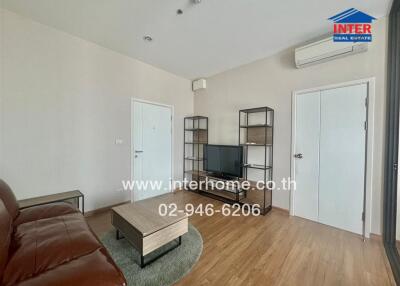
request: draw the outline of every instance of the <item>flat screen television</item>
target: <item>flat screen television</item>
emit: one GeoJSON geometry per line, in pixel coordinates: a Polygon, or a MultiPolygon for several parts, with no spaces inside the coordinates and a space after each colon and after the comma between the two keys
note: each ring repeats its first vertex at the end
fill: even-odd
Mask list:
{"type": "Polygon", "coordinates": [[[219,145],[206,144],[204,147],[204,169],[205,171],[213,173],[218,176],[225,177],[242,177],[243,173],[243,146],[219,145]]]}

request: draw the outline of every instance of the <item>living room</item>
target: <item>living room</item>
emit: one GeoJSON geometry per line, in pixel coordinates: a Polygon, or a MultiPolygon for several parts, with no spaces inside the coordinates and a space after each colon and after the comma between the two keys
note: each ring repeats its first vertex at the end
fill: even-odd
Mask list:
{"type": "Polygon", "coordinates": [[[0,10],[0,285],[326,285],[395,285],[400,282],[400,214],[398,210],[399,84],[400,45],[399,0],[325,1],[303,0],[290,3],[275,1],[211,1],[207,0],[131,1],[1,0],[0,10]]]}

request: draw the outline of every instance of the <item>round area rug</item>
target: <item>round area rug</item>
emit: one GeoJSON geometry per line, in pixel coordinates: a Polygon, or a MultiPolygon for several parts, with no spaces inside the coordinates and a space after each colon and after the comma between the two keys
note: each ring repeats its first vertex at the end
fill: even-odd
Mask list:
{"type": "MultiPolygon", "coordinates": [[[[116,234],[115,230],[109,232],[102,237],[101,241],[110,253],[116,263],[124,274],[129,286],[138,285],[145,285],[158,286],[171,285],[178,281],[188,273],[199,259],[203,249],[203,241],[200,233],[195,227],[189,224],[189,232],[182,236],[182,244],[178,247],[169,252],[152,263],[143,268],[139,267],[140,259],[140,255],[129,243],[126,239],[116,240],[116,234]]],[[[145,257],[145,262],[158,254],[176,245],[177,241],[173,241],[145,257]]]]}

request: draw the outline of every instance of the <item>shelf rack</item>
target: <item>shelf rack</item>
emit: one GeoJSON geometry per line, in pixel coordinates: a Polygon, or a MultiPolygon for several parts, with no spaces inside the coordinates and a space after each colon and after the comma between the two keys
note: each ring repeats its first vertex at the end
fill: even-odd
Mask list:
{"type": "Polygon", "coordinates": [[[272,209],[272,190],[266,185],[268,181],[272,181],[273,177],[273,153],[274,131],[274,110],[269,107],[256,107],[258,108],[244,109],[239,111],[239,145],[244,146],[243,171],[245,181],[246,180],[252,179],[257,181],[262,180],[266,187],[262,190],[251,190],[247,192],[246,196],[242,201],[243,203],[256,204],[260,205],[261,211],[264,215],[272,209]],[[258,163],[249,163],[250,160],[258,160],[258,163]]]}
{"type": "Polygon", "coordinates": [[[183,160],[183,179],[187,178],[187,176],[192,176],[188,179],[195,180],[199,180],[203,171],[203,164],[204,160],[203,155],[203,145],[208,143],[208,117],[202,116],[190,116],[184,118],[184,137],[183,160]]]}

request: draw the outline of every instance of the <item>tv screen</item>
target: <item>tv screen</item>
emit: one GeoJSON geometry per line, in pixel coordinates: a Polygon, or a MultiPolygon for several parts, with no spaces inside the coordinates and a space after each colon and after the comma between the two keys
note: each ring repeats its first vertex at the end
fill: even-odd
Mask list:
{"type": "Polygon", "coordinates": [[[208,145],[204,145],[204,158],[205,156],[204,167],[205,171],[216,173],[220,175],[230,176],[237,177],[242,177],[243,153],[243,148],[240,146],[218,145],[206,144],[208,145]]]}

